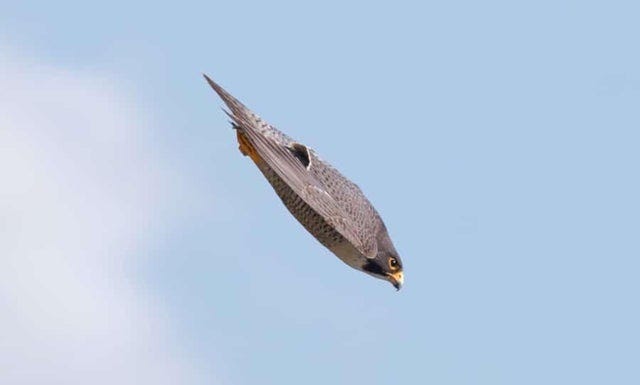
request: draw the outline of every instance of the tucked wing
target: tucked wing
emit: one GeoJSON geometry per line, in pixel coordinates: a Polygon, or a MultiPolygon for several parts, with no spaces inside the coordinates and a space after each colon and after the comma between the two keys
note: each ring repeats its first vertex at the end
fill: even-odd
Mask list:
{"type": "Polygon", "coordinates": [[[220,96],[231,111],[230,117],[248,139],[263,160],[311,207],[366,257],[373,258],[377,253],[377,245],[374,238],[368,237],[364,239],[359,235],[364,233],[357,228],[359,224],[352,221],[347,213],[340,204],[327,190],[321,181],[316,178],[309,170],[309,165],[300,154],[300,144],[294,143],[286,136],[264,122],[241,103],[209,78],[204,75],[211,86],[220,96]]]}

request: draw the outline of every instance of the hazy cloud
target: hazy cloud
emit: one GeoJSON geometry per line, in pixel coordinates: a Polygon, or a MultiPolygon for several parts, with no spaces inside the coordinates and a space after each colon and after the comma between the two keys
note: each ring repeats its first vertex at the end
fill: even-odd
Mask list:
{"type": "Polygon", "coordinates": [[[37,63],[2,51],[0,61],[0,384],[48,383],[91,384],[187,383],[193,380],[193,369],[176,344],[171,341],[166,323],[168,317],[135,276],[135,270],[162,215],[163,202],[170,199],[171,190],[162,174],[165,167],[148,144],[152,127],[137,110],[134,101],[105,74],[62,69],[37,63]]]}

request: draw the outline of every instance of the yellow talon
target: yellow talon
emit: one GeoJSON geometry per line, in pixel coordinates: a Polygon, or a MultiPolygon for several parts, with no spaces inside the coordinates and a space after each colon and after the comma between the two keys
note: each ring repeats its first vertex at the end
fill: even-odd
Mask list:
{"type": "Polygon", "coordinates": [[[239,144],[239,150],[244,156],[248,156],[257,164],[263,161],[255,149],[250,143],[246,137],[241,131],[237,129],[236,131],[237,135],[237,139],[239,144]]]}

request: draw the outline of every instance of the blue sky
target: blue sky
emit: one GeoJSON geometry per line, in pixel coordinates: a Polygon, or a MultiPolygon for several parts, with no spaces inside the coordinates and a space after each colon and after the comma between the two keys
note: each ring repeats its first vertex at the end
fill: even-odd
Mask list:
{"type": "Polygon", "coordinates": [[[640,52],[637,48],[639,6],[634,2],[547,1],[529,2],[326,2],[311,4],[281,1],[145,3],[25,2],[4,3],[0,18],[0,309],[0,382],[17,384],[58,383],[321,384],[328,383],[541,384],[640,382],[639,241],[640,52]],[[295,223],[250,161],[240,155],[219,101],[200,76],[206,72],[268,121],[313,148],[361,186],[383,216],[405,265],[406,282],[402,292],[345,266],[295,223]]]}

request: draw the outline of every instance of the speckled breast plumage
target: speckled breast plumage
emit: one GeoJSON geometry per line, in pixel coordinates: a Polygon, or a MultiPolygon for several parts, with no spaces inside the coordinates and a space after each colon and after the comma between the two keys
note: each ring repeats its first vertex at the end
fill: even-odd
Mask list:
{"type": "Polygon", "coordinates": [[[302,224],[304,228],[316,238],[321,244],[330,249],[334,249],[346,242],[345,238],[340,234],[330,225],[298,195],[265,163],[261,163],[257,166],[273,188],[291,214],[302,224]]]}

